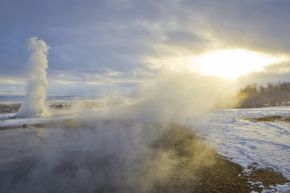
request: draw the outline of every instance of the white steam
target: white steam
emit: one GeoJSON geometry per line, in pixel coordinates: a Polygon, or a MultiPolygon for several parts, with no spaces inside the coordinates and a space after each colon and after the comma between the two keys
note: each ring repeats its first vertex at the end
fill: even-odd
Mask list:
{"type": "MultiPolygon", "coordinates": [[[[199,182],[199,175],[203,168],[213,167],[216,160],[214,153],[188,130],[180,125],[187,125],[187,121],[195,121],[209,111],[219,106],[233,103],[232,98],[235,88],[231,83],[215,78],[204,77],[187,71],[162,71],[155,80],[145,85],[140,85],[140,92],[136,93],[136,98],[127,98],[119,96],[110,97],[95,103],[76,104],[76,109],[81,111],[70,119],[58,122],[43,124],[37,128],[37,136],[21,135],[23,143],[18,143],[19,148],[26,149],[33,147],[39,148],[37,151],[34,149],[24,155],[32,156],[23,161],[15,170],[7,172],[8,177],[0,179],[5,184],[0,191],[10,193],[22,192],[26,193],[35,192],[51,192],[58,193],[67,192],[76,193],[83,192],[87,193],[96,192],[117,192],[122,193],[133,192],[146,193],[169,192],[186,192],[175,188],[175,184],[183,184],[186,190],[190,187],[193,192],[192,182],[199,182]],[[104,111],[91,111],[92,106],[101,107],[104,111]],[[24,171],[20,181],[19,172],[13,171],[24,171]]],[[[45,94],[46,84],[45,78],[47,65],[46,56],[48,46],[42,41],[35,38],[30,40],[33,46],[31,75],[40,74],[37,70],[42,66],[42,79],[37,76],[29,79],[28,94],[20,110],[25,115],[40,115],[45,112],[45,96],[38,93],[45,94]],[[44,58],[46,62],[42,63],[34,58],[44,58]],[[43,101],[35,106],[39,95],[43,101]]],[[[7,148],[16,148],[14,143],[7,148]]],[[[27,132],[35,128],[22,131],[27,132]]]]}
{"type": "Polygon", "coordinates": [[[29,47],[31,54],[29,60],[29,65],[27,77],[27,82],[26,95],[16,116],[21,117],[44,116],[49,115],[49,111],[46,103],[47,81],[47,73],[48,63],[47,56],[49,48],[45,42],[45,41],[41,40],[36,37],[32,37],[29,41],[29,47]]]}
{"type": "MultiPolygon", "coordinates": [[[[141,86],[140,91],[138,94],[139,102],[132,106],[125,112],[121,110],[120,115],[122,117],[129,117],[134,120],[141,121],[165,124],[175,123],[183,125],[189,122],[192,122],[202,117],[210,111],[216,108],[222,108],[235,105],[238,101],[235,99],[236,87],[235,83],[231,82],[215,77],[209,77],[198,75],[198,74],[186,71],[175,71],[165,70],[158,75],[158,76],[155,80],[145,86],[141,86]]],[[[111,110],[118,114],[115,108],[111,110]]]]}

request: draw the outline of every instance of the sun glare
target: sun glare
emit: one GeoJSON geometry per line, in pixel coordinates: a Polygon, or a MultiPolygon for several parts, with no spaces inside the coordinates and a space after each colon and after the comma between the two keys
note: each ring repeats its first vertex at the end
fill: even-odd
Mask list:
{"type": "Polygon", "coordinates": [[[239,49],[231,49],[227,50],[221,50],[213,51],[200,55],[195,58],[191,67],[192,69],[197,71],[204,75],[213,76],[217,76],[222,77],[228,79],[236,79],[244,75],[254,72],[258,72],[263,70],[266,66],[280,62],[281,62],[281,58],[279,58],[260,53],[247,50],[239,49]]]}

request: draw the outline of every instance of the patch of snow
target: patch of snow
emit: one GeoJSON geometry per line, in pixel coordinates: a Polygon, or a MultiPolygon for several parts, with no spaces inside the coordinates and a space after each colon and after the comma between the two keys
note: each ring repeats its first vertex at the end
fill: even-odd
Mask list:
{"type": "Polygon", "coordinates": [[[260,193],[289,193],[290,191],[290,183],[287,183],[283,185],[270,186],[269,188],[264,188],[262,192],[260,193]]]}
{"type": "MultiPolygon", "coordinates": [[[[24,125],[32,125],[45,123],[52,122],[61,121],[75,118],[75,116],[73,115],[61,115],[46,117],[40,117],[22,118],[15,118],[13,115],[15,114],[10,114],[12,116],[6,116],[4,120],[3,118],[2,121],[0,116],[0,128],[11,127],[20,127],[24,125]]],[[[8,114],[4,114],[7,115],[9,115],[8,114]]]]}
{"type": "Polygon", "coordinates": [[[0,124],[1,122],[2,121],[13,118],[14,116],[15,118],[15,113],[11,113],[7,114],[0,114],[0,124]]]}
{"type": "MultiPolygon", "coordinates": [[[[212,112],[200,122],[192,124],[192,127],[198,131],[203,138],[220,154],[226,157],[230,160],[240,165],[245,168],[245,173],[253,165],[263,168],[270,168],[282,173],[284,177],[290,180],[290,122],[256,122],[244,119],[246,118],[250,118],[277,115],[284,116],[289,116],[290,112],[290,107],[273,107],[271,108],[241,109],[236,109],[216,110],[212,112]]],[[[284,185],[277,185],[276,188],[282,188],[280,192],[289,192],[290,184],[284,185]]]]}

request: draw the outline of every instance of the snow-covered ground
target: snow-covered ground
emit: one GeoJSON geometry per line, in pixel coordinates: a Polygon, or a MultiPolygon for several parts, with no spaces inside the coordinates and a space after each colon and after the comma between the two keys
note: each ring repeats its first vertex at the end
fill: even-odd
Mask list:
{"type": "MultiPolygon", "coordinates": [[[[246,169],[254,165],[265,168],[271,168],[282,173],[284,177],[290,180],[290,122],[257,122],[245,119],[250,118],[276,115],[289,116],[290,111],[290,107],[273,107],[271,108],[244,109],[216,110],[211,113],[201,121],[192,125],[218,153],[226,157],[232,161],[240,165],[246,169]]],[[[280,186],[282,192],[290,192],[290,184],[286,184],[284,187],[280,186]]]]}
{"type": "MultiPolygon", "coordinates": [[[[276,115],[289,116],[290,112],[290,107],[273,107],[269,108],[245,109],[234,109],[216,110],[210,113],[201,120],[197,122],[192,123],[192,128],[196,130],[218,153],[232,161],[244,167],[246,172],[252,165],[264,168],[271,168],[282,173],[284,177],[290,180],[290,123],[278,121],[274,122],[257,122],[248,118],[252,118],[276,115]]],[[[60,116],[45,118],[15,119],[8,120],[0,119],[0,127],[9,126],[20,126],[23,124],[32,124],[50,121],[58,119],[60,120],[74,117],[71,115],[69,116],[60,116]]],[[[13,147],[14,146],[10,144],[9,137],[17,135],[18,137],[13,140],[21,140],[30,130],[12,129],[10,130],[1,131],[0,136],[0,144],[5,146],[6,143],[13,147]]],[[[274,187],[281,192],[290,193],[290,183],[274,187]]],[[[8,118],[13,114],[7,114],[2,117],[8,118]]]]}

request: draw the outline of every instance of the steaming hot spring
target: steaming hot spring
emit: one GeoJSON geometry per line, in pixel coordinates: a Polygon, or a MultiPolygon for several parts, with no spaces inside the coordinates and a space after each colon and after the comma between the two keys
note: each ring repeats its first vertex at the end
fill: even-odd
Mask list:
{"type": "Polygon", "coordinates": [[[274,123],[256,122],[244,118],[262,114],[285,114],[289,109],[285,108],[255,109],[255,111],[234,109],[216,109],[226,100],[231,102],[232,92],[231,85],[221,79],[209,78],[190,72],[162,72],[153,84],[140,89],[138,97],[118,96],[86,100],[54,101],[46,102],[48,56],[49,48],[44,41],[34,37],[28,42],[31,53],[29,61],[26,95],[20,104],[1,104],[0,131],[0,193],[44,193],[48,192],[61,193],[65,192],[76,193],[122,192],[126,193],[179,192],[218,192],[229,193],[236,192],[267,191],[290,192],[290,161],[289,140],[290,132],[285,123],[274,123]],[[279,136],[279,140],[261,137],[261,127],[268,136],[278,129],[284,133],[279,136]],[[219,85],[223,85],[222,91],[219,85]]]}

